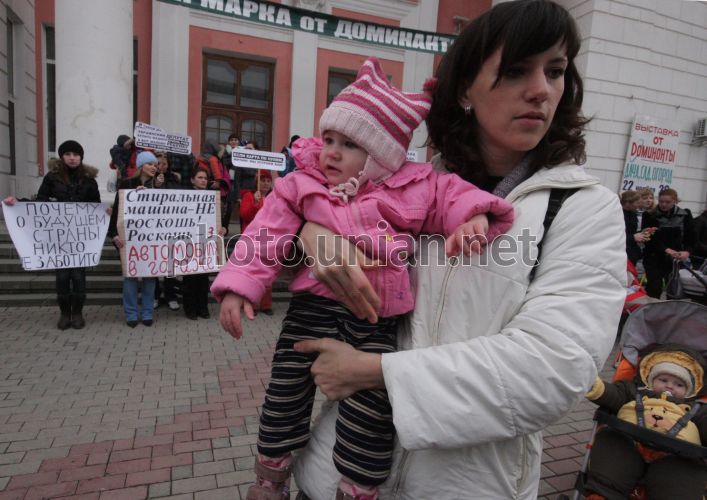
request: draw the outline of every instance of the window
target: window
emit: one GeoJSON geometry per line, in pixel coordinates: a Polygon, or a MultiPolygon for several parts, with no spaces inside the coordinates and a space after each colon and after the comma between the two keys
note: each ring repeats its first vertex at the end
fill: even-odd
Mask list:
{"type": "Polygon", "coordinates": [[[14,98],[15,91],[14,87],[15,59],[14,55],[15,51],[14,45],[15,29],[15,25],[12,19],[9,11],[8,10],[7,21],[6,39],[7,55],[7,74],[8,80],[7,82],[8,94],[14,98]]]}
{"type": "Polygon", "coordinates": [[[204,74],[202,104],[202,143],[208,141],[226,144],[229,134],[236,133],[242,140],[255,140],[263,150],[271,149],[272,129],[274,65],[270,63],[205,54],[204,59],[204,74]]]}
{"type": "Polygon", "coordinates": [[[8,135],[9,147],[10,175],[16,175],[17,158],[16,157],[16,127],[15,106],[16,98],[15,93],[16,89],[15,80],[17,60],[16,57],[16,37],[19,32],[18,27],[17,18],[12,11],[8,8],[6,12],[6,47],[8,100],[7,104],[8,112],[8,135]]]}
{"type": "Polygon", "coordinates": [[[45,92],[46,97],[45,110],[45,118],[47,151],[52,152],[56,152],[56,77],[55,44],[55,31],[53,26],[45,26],[44,30],[45,40],[45,83],[46,87],[45,92]]]}
{"type": "Polygon", "coordinates": [[[138,108],[138,42],[136,38],[133,41],[133,106],[133,124],[139,120],[137,120],[138,114],[137,115],[138,108]]]}
{"type": "Polygon", "coordinates": [[[334,70],[330,70],[328,80],[327,105],[328,107],[334,98],[347,86],[355,81],[356,76],[356,72],[349,72],[334,70]]]}

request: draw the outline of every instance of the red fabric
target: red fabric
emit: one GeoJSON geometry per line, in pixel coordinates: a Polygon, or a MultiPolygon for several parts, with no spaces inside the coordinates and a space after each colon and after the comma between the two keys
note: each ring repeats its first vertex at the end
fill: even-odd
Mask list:
{"type": "Polygon", "coordinates": [[[241,229],[242,234],[255,217],[258,212],[263,206],[264,199],[262,197],[259,203],[255,201],[254,193],[246,190],[242,195],[242,200],[240,206],[240,214],[242,226],[241,229]]]}

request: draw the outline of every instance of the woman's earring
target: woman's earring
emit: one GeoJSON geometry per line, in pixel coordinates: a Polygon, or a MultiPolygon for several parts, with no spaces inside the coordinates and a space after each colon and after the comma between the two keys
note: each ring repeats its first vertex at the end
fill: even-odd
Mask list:
{"type": "Polygon", "coordinates": [[[473,108],[472,107],[470,104],[463,105],[464,113],[466,116],[470,116],[473,108]]]}

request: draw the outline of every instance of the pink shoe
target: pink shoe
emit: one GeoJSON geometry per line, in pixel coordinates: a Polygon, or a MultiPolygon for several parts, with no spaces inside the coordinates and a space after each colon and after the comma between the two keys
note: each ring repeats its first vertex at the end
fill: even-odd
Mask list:
{"type": "Polygon", "coordinates": [[[258,455],[255,462],[254,470],[256,474],[256,483],[249,488],[246,496],[246,500],[290,500],[290,478],[292,471],[292,459],[290,454],[279,460],[258,455]]]}
{"type": "Polygon", "coordinates": [[[336,500],[378,500],[378,487],[376,486],[366,487],[353,483],[343,477],[338,486],[336,496],[336,500]]]}

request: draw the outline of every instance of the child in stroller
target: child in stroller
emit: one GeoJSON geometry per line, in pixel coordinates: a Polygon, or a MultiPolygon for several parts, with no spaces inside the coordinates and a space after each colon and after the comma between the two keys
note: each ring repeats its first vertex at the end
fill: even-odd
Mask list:
{"type": "MultiPolygon", "coordinates": [[[[680,344],[663,344],[639,359],[637,376],[632,380],[623,380],[613,383],[605,383],[598,377],[586,398],[617,414],[619,419],[698,445],[707,443],[707,407],[695,400],[705,392],[705,361],[700,352],[680,344]]],[[[701,461],[654,449],[612,428],[603,428],[596,434],[590,457],[586,488],[587,498],[628,499],[639,480],[643,480],[649,499],[702,499],[707,483],[707,467],[701,461]]]]}

